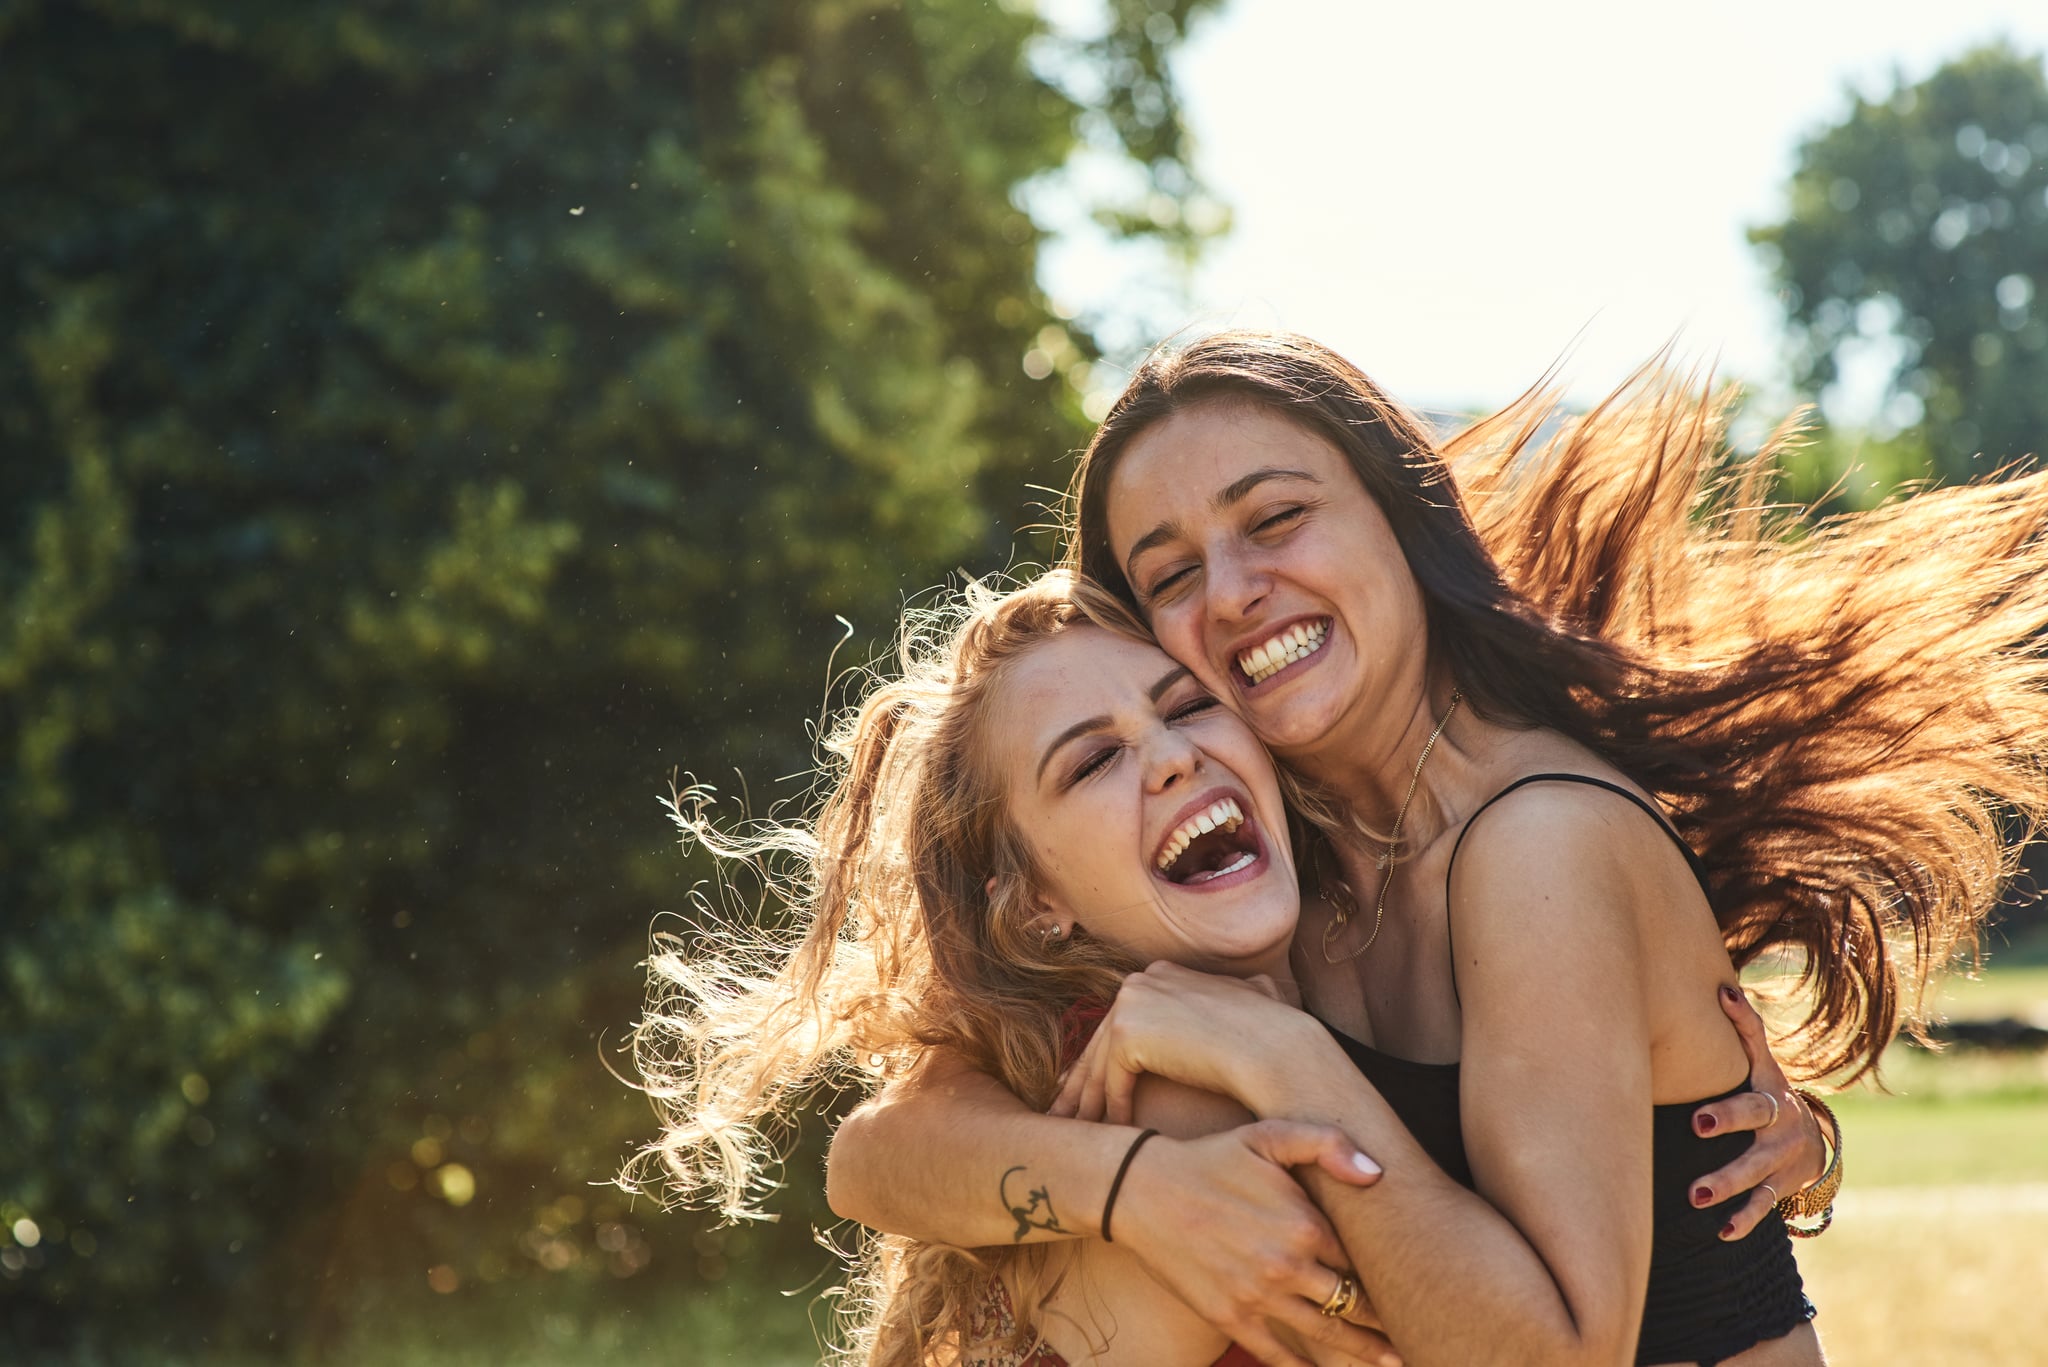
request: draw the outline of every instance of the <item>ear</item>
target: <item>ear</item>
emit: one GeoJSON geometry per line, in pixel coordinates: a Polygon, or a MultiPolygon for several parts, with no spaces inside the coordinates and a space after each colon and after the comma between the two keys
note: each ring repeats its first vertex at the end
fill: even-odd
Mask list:
{"type": "MultiPolygon", "coordinates": [[[[1035,936],[1048,945],[1061,942],[1071,938],[1078,928],[1072,914],[1042,893],[1034,893],[1032,899],[1032,913],[1025,923],[1026,932],[1035,936]]],[[[998,884],[998,877],[992,874],[984,883],[985,894],[993,900],[998,884]]]]}

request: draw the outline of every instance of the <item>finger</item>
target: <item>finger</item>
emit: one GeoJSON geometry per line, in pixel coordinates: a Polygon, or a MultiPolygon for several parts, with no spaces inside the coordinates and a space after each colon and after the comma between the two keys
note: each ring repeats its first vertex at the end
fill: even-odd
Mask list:
{"type": "Polygon", "coordinates": [[[1315,1345],[1321,1355],[1345,1355],[1363,1362],[1381,1364],[1385,1367],[1399,1367],[1400,1360],[1389,1341],[1382,1335],[1339,1318],[1320,1314],[1320,1302],[1312,1304],[1306,1299],[1295,1298],[1274,1318],[1293,1331],[1306,1344],[1315,1345]]]}
{"type": "Polygon", "coordinates": [[[1351,1144],[1348,1138],[1340,1133],[1334,1133],[1315,1158],[1316,1166],[1336,1179],[1356,1187],[1364,1187],[1376,1184],[1384,1174],[1380,1165],[1369,1156],[1351,1144]]]}
{"type": "Polygon", "coordinates": [[[1104,1068],[1103,1059],[1084,1060],[1087,1065],[1076,1113],[1079,1118],[1097,1122],[1103,1118],[1105,1109],[1104,1082],[1103,1074],[1104,1068]]]}
{"type": "Polygon", "coordinates": [[[1775,1058],[1770,1051],[1767,1027],[1746,994],[1733,986],[1723,984],[1719,992],[1720,1006],[1736,1028],[1751,1067],[1752,1078],[1758,1075],[1759,1070],[1767,1070],[1767,1075],[1783,1080],[1775,1058]]]}
{"type": "Polygon", "coordinates": [[[1106,1119],[1113,1124],[1131,1124],[1134,1110],[1134,1095],[1139,1075],[1112,1063],[1107,1069],[1104,1088],[1106,1119]]]}
{"type": "Polygon", "coordinates": [[[1069,1068],[1062,1078],[1059,1091],[1046,1112],[1052,1116],[1073,1117],[1078,1111],[1081,1090],[1085,1082],[1085,1071],[1078,1062],[1069,1068]]]}
{"type": "Polygon", "coordinates": [[[1693,1117],[1695,1132],[1702,1136],[1743,1131],[1761,1131],[1772,1125],[1783,1109],[1782,1097],[1776,1106],[1765,1093],[1746,1091],[1698,1108],[1693,1117]]]}
{"type": "Polygon", "coordinates": [[[1689,1199],[1696,1208],[1720,1203],[1744,1192],[1753,1190],[1769,1179],[1776,1166],[1775,1162],[1768,1154],[1759,1154],[1762,1144],[1753,1146],[1724,1167],[1695,1180],[1688,1191],[1689,1199]]]}
{"type": "Polygon", "coordinates": [[[1378,1181],[1383,1172],[1377,1162],[1357,1148],[1343,1131],[1330,1126],[1274,1120],[1247,1127],[1247,1139],[1254,1151],[1283,1167],[1316,1166],[1351,1185],[1366,1186],[1378,1181]]]}
{"type": "Polygon", "coordinates": [[[1771,1210],[1775,1204],[1768,1189],[1757,1189],[1748,1200],[1721,1228],[1720,1237],[1725,1241],[1739,1240],[1752,1232],[1771,1210]]]}

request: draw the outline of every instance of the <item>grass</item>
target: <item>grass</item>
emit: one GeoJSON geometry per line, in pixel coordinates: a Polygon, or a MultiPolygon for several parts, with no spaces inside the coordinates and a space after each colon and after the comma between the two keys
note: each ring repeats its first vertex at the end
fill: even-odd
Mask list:
{"type": "Polygon", "coordinates": [[[2048,1361],[2048,1184],[2024,1188],[1996,1186],[1844,1191],[1836,1224],[1822,1238],[1801,1242],[1797,1253],[1810,1295],[1821,1310],[1816,1323],[1833,1367],[1939,1363],[1943,1367],[2015,1367],[2048,1361]]]}
{"type": "MultiPolygon", "coordinates": [[[[1940,1364],[1944,1367],[2017,1367],[2048,1362],[2048,1173],[2048,1053],[1996,1053],[1952,1049],[1937,1055],[1901,1044],[1888,1052],[1883,1073],[1891,1095],[1861,1086],[1834,1099],[1848,1138],[1848,1174],[1835,1225],[1820,1239],[1800,1242],[1798,1253],[1831,1364],[1940,1364]]],[[[2048,938],[2040,934],[1993,957],[1991,969],[1976,980],[1952,976],[1938,988],[1937,1011],[1952,1019],[2018,1016],[2048,1021],[2048,938]]]]}

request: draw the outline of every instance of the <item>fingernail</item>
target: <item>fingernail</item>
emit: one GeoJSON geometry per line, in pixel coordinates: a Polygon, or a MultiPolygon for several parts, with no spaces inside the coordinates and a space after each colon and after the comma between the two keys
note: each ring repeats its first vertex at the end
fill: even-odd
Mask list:
{"type": "Polygon", "coordinates": [[[1354,1151],[1351,1161],[1355,1169],[1365,1175],[1380,1175],[1383,1170],[1375,1161],[1361,1151],[1354,1151]]]}
{"type": "Polygon", "coordinates": [[[1733,1238],[1735,1229],[1733,1222],[1731,1221],[1722,1226],[1719,1232],[1719,1237],[1725,1241],[1733,1238]]]}
{"type": "Polygon", "coordinates": [[[1704,1184],[1693,1189],[1692,1198],[1695,1205],[1702,1207],[1711,1204],[1713,1196],[1712,1189],[1704,1184]]]}
{"type": "Polygon", "coordinates": [[[1704,1114],[1696,1117],[1695,1123],[1698,1134],[1707,1135],[1713,1133],[1717,1126],[1717,1119],[1712,1114],[1704,1114]]]}
{"type": "Polygon", "coordinates": [[[1403,1360],[1397,1355],[1389,1353],[1383,1356],[1380,1360],[1382,1367],[1403,1367],[1403,1360]]]}
{"type": "Polygon", "coordinates": [[[1741,1000],[1741,994],[1736,988],[1730,985],[1724,984],[1719,989],[1722,998],[1732,1004],[1741,1000]]]}

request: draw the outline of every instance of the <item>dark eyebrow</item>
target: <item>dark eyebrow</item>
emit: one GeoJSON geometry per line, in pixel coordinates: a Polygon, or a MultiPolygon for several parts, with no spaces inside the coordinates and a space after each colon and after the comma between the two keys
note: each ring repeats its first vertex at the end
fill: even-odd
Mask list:
{"type": "MultiPolygon", "coordinates": [[[[1304,470],[1276,467],[1262,467],[1243,476],[1221,489],[1211,500],[1211,506],[1219,512],[1241,501],[1263,483],[1276,479],[1294,479],[1316,484],[1321,482],[1316,476],[1304,470]]],[[[1180,534],[1178,525],[1170,521],[1163,521],[1138,539],[1127,555],[1124,568],[1127,580],[1135,579],[1131,569],[1140,555],[1180,534]]]]}
{"type": "Polygon", "coordinates": [[[1156,704],[1168,690],[1183,678],[1189,675],[1190,671],[1186,667],[1176,665],[1160,678],[1147,692],[1151,701],[1156,704]]]}
{"type": "MultiPolygon", "coordinates": [[[[1073,725],[1057,735],[1044,751],[1035,781],[1042,782],[1044,772],[1057,752],[1065,745],[1083,735],[1108,727],[1113,720],[1108,715],[1086,719],[1073,725]]],[[[1166,692],[1191,672],[1186,667],[1176,665],[1159,678],[1147,691],[1151,701],[1156,704],[1166,692]]]]}

